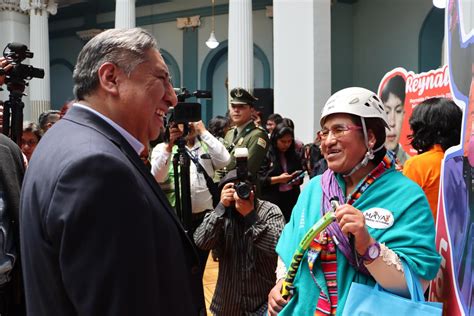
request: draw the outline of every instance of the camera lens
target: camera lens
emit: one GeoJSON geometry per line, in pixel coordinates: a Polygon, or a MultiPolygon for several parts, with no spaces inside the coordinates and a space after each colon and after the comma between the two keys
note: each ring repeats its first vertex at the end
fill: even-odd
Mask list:
{"type": "Polygon", "coordinates": [[[249,199],[250,197],[251,188],[250,185],[244,182],[239,182],[234,185],[234,187],[239,198],[244,199],[249,199]]]}

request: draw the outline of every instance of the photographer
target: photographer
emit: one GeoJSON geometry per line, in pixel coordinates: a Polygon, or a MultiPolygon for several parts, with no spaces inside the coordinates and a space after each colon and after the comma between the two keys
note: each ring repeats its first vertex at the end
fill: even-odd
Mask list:
{"type": "Polygon", "coordinates": [[[205,250],[213,250],[219,261],[219,273],[216,287],[210,309],[213,314],[231,316],[236,315],[264,315],[267,308],[267,294],[274,284],[274,274],[277,259],[275,251],[275,247],[285,223],[283,215],[277,206],[269,202],[257,199],[254,194],[255,186],[247,182],[243,185],[238,175],[238,170],[231,170],[220,183],[218,187],[222,190],[220,201],[215,210],[206,215],[203,222],[194,233],[194,239],[197,246],[205,250]],[[245,197],[240,196],[235,187],[250,185],[249,196],[245,197]]]}
{"type": "MultiPolygon", "coordinates": [[[[189,131],[185,137],[186,145],[186,151],[191,160],[189,171],[190,173],[190,186],[192,210],[191,223],[191,232],[193,232],[201,223],[207,211],[211,211],[218,200],[217,186],[211,181],[214,175],[214,171],[227,165],[230,159],[230,156],[223,144],[219,141],[207,131],[202,121],[192,123],[187,123],[189,131]],[[212,182],[210,189],[206,177],[212,182]],[[215,197],[216,203],[213,203],[213,193],[215,197]]],[[[183,136],[183,131],[179,128],[177,124],[172,124],[169,128],[169,141],[157,145],[153,150],[151,156],[151,172],[166,194],[171,206],[176,207],[175,193],[174,172],[173,165],[171,161],[172,156],[178,152],[178,145],[175,144],[179,138],[183,136]]],[[[201,271],[203,274],[209,251],[199,252],[200,258],[200,265],[201,271]]],[[[189,210],[182,210],[188,213],[189,210]]]]}

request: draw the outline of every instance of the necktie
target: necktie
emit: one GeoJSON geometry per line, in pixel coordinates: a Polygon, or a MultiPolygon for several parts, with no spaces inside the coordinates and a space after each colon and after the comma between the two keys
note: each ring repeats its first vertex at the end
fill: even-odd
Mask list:
{"type": "Polygon", "coordinates": [[[232,143],[236,143],[235,142],[237,139],[238,131],[236,127],[234,130],[232,143]]]}

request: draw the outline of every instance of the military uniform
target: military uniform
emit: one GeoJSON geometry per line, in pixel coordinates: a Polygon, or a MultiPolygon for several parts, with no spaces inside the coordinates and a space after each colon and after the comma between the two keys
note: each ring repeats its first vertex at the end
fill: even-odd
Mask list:
{"type": "MultiPolygon", "coordinates": [[[[231,159],[227,167],[217,171],[215,174],[215,181],[218,182],[230,171],[236,169],[236,160],[234,154],[236,148],[248,148],[248,159],[247,163],[248,169],[252,177],[252,181],[256,186],[256,196],[259,197],[259,184],[257,180],[257,173],[266,155],[269,148],[269,140],[266,131],[262,128],[255,125],[253,121],[250,121],[246,123],[242,129],[238,129],[238,127],[234,127],[227,132],[224,139],[224,144],[231,155],[231,159]],[[240,131],[237,135],[235,135],[236,129],[240,131]]],[[[255,103],[258,99],[246,90],[242,88],[235,88],[230,91],[231,101],[231,105],[247,105],[253,108],[255,103]]]]}
{"type": "Polygon", "coordinates": [[[248,148],[248,169],[252,176],[254,181],[259,169],[269,148],[269,140],[266,131],[262,128],[256,126],[251,120],[237,136],[235,140],[233,141],[235,127],[229,130],[226,134],[224,140],[224,144],[231,155],[231,159],[228,166],[216,172],[216,181],[220,181],[229,171],[235,169],[236,165],[236,161],[234,156],[235,148],[248,148]]]}

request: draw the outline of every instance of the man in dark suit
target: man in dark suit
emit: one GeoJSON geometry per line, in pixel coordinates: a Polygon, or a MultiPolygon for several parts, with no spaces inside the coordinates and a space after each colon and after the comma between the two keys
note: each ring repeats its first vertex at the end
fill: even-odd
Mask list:
{"type": "Polygon", "coordinates": [[[128,30],[112,29],[104,32],[91,39],[80,52],[73,75],[75,96],[78,101],[47,133],[37,148],[26,173],[21,200],[21,223],[23,264],[28,315],[196,315],[205,313],[197,255],[193,246],[156,182],[139,157],[144,145],[157,137],[163,125],[163,117],[169,108],[177,103],[167,68],[152,36],[143,29],[136,28],[128,30]]]}

